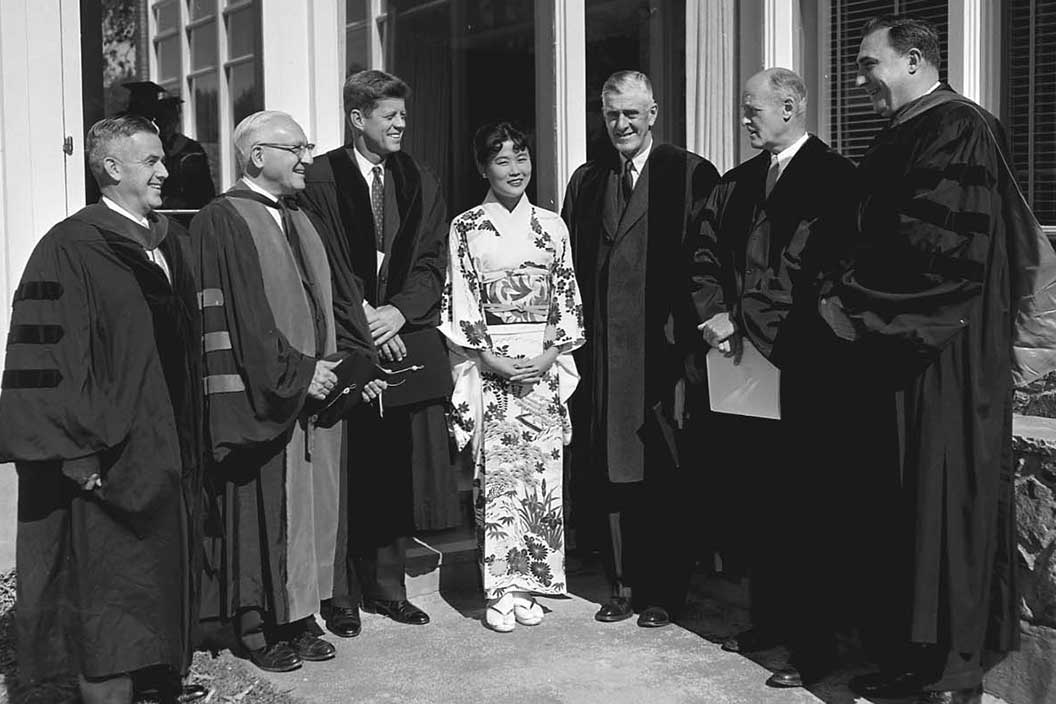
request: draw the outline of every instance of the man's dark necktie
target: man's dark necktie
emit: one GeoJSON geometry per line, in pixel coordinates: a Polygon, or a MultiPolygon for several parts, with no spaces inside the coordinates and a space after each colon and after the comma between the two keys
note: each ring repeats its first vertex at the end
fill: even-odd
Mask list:
{"type": "Polygon", "coordinates": [[[634,187],[633,173],[635,169],[633,161],[626,160],[622,169],[620,186],[619,211],[622,216],[632,196],[634,187]]]}
{"type": "Polygon", "coordinates": [[[372,168],[373,177],[371,188],[371,204],[373,215],[375,229],[376,249],[379,251],[384,251],[384,188],[382,178],[382,166],[377,165],[372,168]]]}

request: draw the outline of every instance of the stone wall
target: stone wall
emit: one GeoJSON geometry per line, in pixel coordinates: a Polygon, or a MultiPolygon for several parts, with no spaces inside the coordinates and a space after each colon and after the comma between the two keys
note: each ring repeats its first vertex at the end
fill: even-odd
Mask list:
{"type": "MultiPolygon", "coordinates": [[[[1017,415],[1014,419],[1013,446],[1016,464],[1015,492],[1016,500],[1023,643],[1020,651],[1010,655],[989,672],[986,683],[987,690],[1013,704],[1038,704],[1056,701],[1056,418],[1017,415]]],[[[1017,405],[1021,410],[1050,411],[1056,408],[1056,387],[1051,378],[1041,382],[1026,393],[1017,393],[1017,405]]]]}

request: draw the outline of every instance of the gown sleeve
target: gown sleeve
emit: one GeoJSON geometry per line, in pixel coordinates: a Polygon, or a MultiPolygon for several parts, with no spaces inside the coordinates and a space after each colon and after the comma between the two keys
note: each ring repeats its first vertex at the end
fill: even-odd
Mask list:
{"type": "Polygon", "coordinates": [[[122,344],[122,337],[141,333],[104,318],[99,307],[105,305],[104,270],[90,271],[95,262],[88,244],[63,242],[58,229],[77,227],[69,224],[57,227],[40,242],[32,254],[15,295],[0,400],[0,460],[24,462],[66,461],[84,475],[94,472],[96,454],[121,444],[131,431],[136,402],[149,360],[129,352],[133,345],[122,344]],[[111,344],[95,337],[98,331],[107,331],[111,344]]]}
{"type": "Polygon", "coordinates": [[[561,354],[568,354],[585,344],[585,334],[583,305],[573,266],[568,230],[563,221],[554,217],[548,224],[552,222],[553,236],[556,248],[555,256],[550,268],[550,274],[552,282],[551,295],[544,341],[544,350],[554,346],[559,348],[561,354]]]}
{"type": "Polygon", "coordinates": [[[726,290],[730,285],[725,276],[730,267],[723,265],[729,258],[718,235],[721,228],[720,215],[724,206],[725,184],[720,184],[710,194],[697,216],[699,227],[690,234],[688,248],[691,252],[690,267],[690,289],[697,317],[701,323],[718,314],[729,311],[727,300],[735,300],[736,296],[727,296],[726,290]]]}
{"type": "Polygon", "coordinates": [[[421,239],[417,256],[400,291],[389,297],[388,303],[399,309],[410,326],[430,326],[436,323],[437,305],[442,296],[447,249],[448,229],[446,225],[446,206],[433,177],[427,172],[423,172],[423,183],[426,177],[433,179],[431,198],[424,199],[428,207],[423,213],[420,234],[421,239]]]}
{"type": "Polygon", "coordinates": [[[448,252],[444,293],[442,298],[440,330],[447,338],[454,385],[452,397],[451,432],[460,451],[471,442],[475,454],[479,449],[483,410],[482,385],[479,356],[480,350],[490,350],[492,346],[484,315],[479,276],[469,248],[467,233],[472,229],[470,222],[462,218],[456,218],[451,225],[448,241],[448,252]]]}
{"type": "Polygon", "coordinates": [[[294,348],[277,328],[266,296],[257,253],[245,223],[222,201],[215,201],[192,220],[191,233],[202,314],[205,345],[205,389],[207,397],[207,425],[213,458],[220,461],[233,450],[268,443],[291,430],[305,404],[308,387],[314,373],[316,359],[294,348]]]}
{"type": "MultiPolygon", "coordinates": [[[[939,134],[920,136],[921,149],[902,183],[889,186],[905,189],[905,193],[872,195],[892,199],[892,207],[880,213],[888,221],[868,223],[864,227],[881,235],[864,240],[834,289],[864,344],[914,363],[929,359],[964,328],[981,300],[989,258],[992,218],[1000,216],[1000,203],[994,201],[998,171],[993,141],[980,119],[961,108],[944,120],[939,134]]],[[[868,205],[862,215],[870,218],[868,205]]]]}

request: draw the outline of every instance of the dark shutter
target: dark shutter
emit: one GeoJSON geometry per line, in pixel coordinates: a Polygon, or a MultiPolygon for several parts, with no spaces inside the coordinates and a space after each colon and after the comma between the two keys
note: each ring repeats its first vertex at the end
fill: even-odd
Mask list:
{"type": "Polygon", "coordinates": [[[1046,225],[1056,225],[1056,3],[1044,0],[1004,0],[1004,71],[1003,120],[1008,130],[1013,163],[1020,184],[1040,221],[1046,225]]]}
{"type": "MultiPolygon", "coordinates": [[[[938,28],[942,57],[947,55],[948,19],[948,3],[931,0],[830,0],[832,22],[829,30],[831,91],[829,98],[830,122],[830,142],[833,147],[855,162],[859,161],[871,143],[875,135],[888,120],[874,113],[869,99],[862,89],[856,86],[857,70],[856,60],[861,39],[861,30],[872,17],[883,15],[896,14],[930,21],[938,28]]],[[[944,64],[940,71],[941,80],[946,80],[946,68],[944,64]]]]}

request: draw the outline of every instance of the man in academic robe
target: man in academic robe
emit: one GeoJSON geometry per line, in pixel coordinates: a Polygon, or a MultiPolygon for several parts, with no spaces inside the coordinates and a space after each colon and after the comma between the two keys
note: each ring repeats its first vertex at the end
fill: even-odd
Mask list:
{"type": "Polygon", "coordinates": [[[723,532],[747,533],[745,560],[750,571],[752,629],[725,640],[724,650],[747,653],[787,642],[791,651],[791,665],[772,674],[766,684],[781,687],[801,686],[825,675],[833,662],[837,580],[845,570],[832,568],[843,552],[833,538],[848,531],[836,512],[848,502],[840,487],[849,473],[840,464],[849,430],[840,421],[848,416],[847,397],[838,395],[846,379],[836,366],[840,342],[817,313],[823,273],[833,271],[855,232],[855,166],[806,130],[807,90],[802,78],[785,68],[772,68],[755,74],[744,85],[741,120],[758,155],[727,172],[708,198],[695,241],[690,284],[704,342],[738,362],[746,345],[751,345],[780,370],[780,420],[716,414],[709,416],[703,446],[715,470],[714,492],[728,507],[711,527],[723,532]]]}
{"type": "Polygon", "coordinates": [[[193,219],[191,232],[202,317],[205,361],[206,429],[210,452],[207,484],[214,503],[215,519],[209,529],[203,617],[232,622],[245,656],[264,671],[289,671],[305,662],[332,659],[334,646],[324,640],[313,615],[333,590],[334,558],[342,504],[340,475],[341,427],[318,428],[316,408],[337,383],[333,360],[339,340],[333,318],[329,267],[317,229],[291,199],[304,185],[304,171],[312,160],[311,149],[300,126],[286,113],[265,110],[246,117],[235,129],[234,141],[245,176],[193,219]]]}
{"type": "Polygon", "coordinates": [[[422,365],[421,351],[434,353],[419,371],[395,375],[406,404],[385,393],[377,405],[360,407],[346,422],[348,446],[356,448],[356,458],[344,467],[354,500],[349,503],[347,540],[339,544],[334,598],[323,611],[327,627],[338,636],[353,637],[361,631],[360,606],[405,624],[424,625],[429,616],[407,600],[405,585],[406,543],[415,531],[455,526],[461,518],[445,414],[452,383],[444,345],[437,328],[446,263],[447,237],[445,207],[436,178],[402,149],[409,89],[402,79],[370,69],[348,77],[342,98],[353,141],[318,157],[309,170],[302,201],[320,225],[333,275],[335,315],[339,320],[364,308],[381,362],[392,372],[422,365]],[[357,296],[361,283],[366,305],[357,296]]]}
{"type": "Polygon", "coordinates": [[[180,132],[180,116],[182,99],[171,95],[158,99],[155,115],[166,156],[165,162],[169,175],[163,186],[163,209],[200,209],[215,197],[215,188],[209,168],[208,156],[201,144],[180,132]]]}
{"type": "Polygon", "coordinates": [[[695,331],[683,249],[692,213],[708,195],[719,176],[711,162],[675,146],[654,143],[652,130],[658,111],[648,76],[631,70],[614,73],[604,84],[601,100],[608,133],[615,150],[604,158],[581,165],[570,178],[562,212],[570,233],[576,271],[583,298],[587,343],[575,353],[583,381],[569,408],[578,434],[573,438],[571,463],[579,514],[577,537],[592,523],[596,526],[612,589],[611,597],[594,616],[602,622],[621,621],[639,611],[640,627],[666,626],[685,600],[694,552],[680,501],[685,499],[688,467],[679,467],[673,416],[675,389],[682,372],[682,359],[700,337],[695,331]]]}
{"type": "MultiPolygon", "coordinates": [[[[170,683],[189,670],[196,578],[193,566],[200,501],[200,380],[195,291],[183,234],[155,213],[166,174],[161,143],[154,125],[140,116],[128,116],[98,121],[87,133],[86,154],[103,198],[53,227],[35,247],[15,295],[0,397],[0,462],[14,462],[20,479],[16,549],[18,603],[16,622],[20,679],[29,686],[75,673],[83,702],[129,704],[133,699],[133,678],[161,669],[170,683]]],[[[162,690],[162,701],[175,702],[177,687],[162,690]]]]}
{"type": "Polygon", "coordinates": [[[1011,431],[1012,280],[1018,274],[1009,264],[1010,253],[1036,235],[1018,230],[1013,208],[1021,203],[1006,162],[1004,131],[995,118],[939,81],[940,47],[936,29],[926,21],[884,16],[866,24],[858,55],[858,83],[868,94],[877,113],[890,118],[859,165],[861,240],[821,310],[836,332],[855,343],[866,359],[861,376],[886,392],[888,421],[869,449],[894,457],[885,470],[894,490],[888,502],[885,530],[890,551],[876,555],[874,582],[884,590],[874,603],[888,646],[879,673],[854,679],[851,686],[867,697],[918,695],[918,702],[981,702],[982,650],[1004,652],[1016,647],[1018,635],[1011,431]]]}

